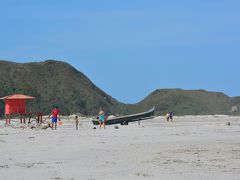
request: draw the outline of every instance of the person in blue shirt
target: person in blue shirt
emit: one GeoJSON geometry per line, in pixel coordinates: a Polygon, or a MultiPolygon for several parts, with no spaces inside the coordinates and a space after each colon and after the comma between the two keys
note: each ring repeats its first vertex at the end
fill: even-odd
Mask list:
{"type": "Polygon", "coordinates": [[[102,124],[105,130],[105,112],[101,109],[103,108],[100,108],[99,117],[98,116],[99,120],[99,125],[101,130],[101,128],[102,124]]]}

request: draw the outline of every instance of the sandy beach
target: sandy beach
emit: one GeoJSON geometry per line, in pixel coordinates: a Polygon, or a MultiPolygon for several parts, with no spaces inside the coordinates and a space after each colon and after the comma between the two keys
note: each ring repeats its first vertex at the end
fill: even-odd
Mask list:
{"type": "MultiPolygon", "coordinates": [[[[175,117],[174,122],[164,122],[164,117],[157,117],[152,120],[142,122],[140,126],[136,123],[131,123],[127,126],[117,126],[120,128],[115,130],[114,126],[109,126],[105,129],[93,129],[93,126],[89,120],[81,120],[81,125],[78,131],[75,130],[75,126],[73,121],[64,121],[62,125],[55,131],[50,129],[44,130],[28,129],[16,129],[4,126],[4,121],[0,121],[0,179],[3,180],[52,180],[75,180],[82,179],[86,180],[141,179],[147,179],[190,180],[194,179],[213,180],[240,180],[240,117],[233,117],[221,115],[213,116],[193,116],[175,117]],[[226,124],[230,121],[230,126],[226,124]]],[[[12,121],[15,126],[19,125],[17,121],[12,121]]]]}

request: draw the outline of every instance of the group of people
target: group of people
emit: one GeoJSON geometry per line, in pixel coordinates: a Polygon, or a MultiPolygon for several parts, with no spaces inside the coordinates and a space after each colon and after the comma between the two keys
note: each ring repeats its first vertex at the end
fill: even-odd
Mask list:
{"type": "MultiPolygon", "coordinates": [[[[49,118],[51,118],[51,127],[54,131],[55,128],[55,130],[57,129],[57,125],[59,121],[61,123],[60,115],[60,111],[57,106],[55,107],[54,107],[48,117],[49,118]]],[[[79,125],[79,121],[78,116],[75,116],[75,120],[74,118],[76,126],[76,130],[78,130],[79,125]]]]}
{"type": "MultiPolygon", "coordinates": [[[[57,123],[58,121],[61,122],[60,117],[60,109],[59,111],[58,107],[54,107],[49,116],[50,119],[50,116],[52,121],[51,126],[51,128],[56,130],[57,128],[57,123]]],[[[106,113],[104,112],[102,108],[100,108],[99,114],[97,118],[98,118],[100,129],[102,128],[102,125],[105,130],[106,126],[106,122],[108,117],[106,113]]],[[[172,122],[173,120],[174,112],[168,112],[166,115],[166,120],[167,122],[171,121],[172,122]]],[[[78,116],[75,116],[75,118],[76,130],[78,130],[79,125],[79,121],[78,116]]]]}
{"type": "Polygon", "coordinates": [[[174,112],[168,112],[166,115],[166,119],[168,123],[170,119],[171,123],[173,120],[174,112]]]}
{"type": "MultiPolygon", "coordinates": [[[[60,111],[57,106],[55,107],[54,107],[48,117],[49,118],[51,118],[51,128],[56,130],[57,128],[58,121],[59,122],[61,122],[60,115],[60,111]]],[[[99,115],[98,117],[100,129],[101,129],[102,125],[103,126],[105,130],[106,126],[107,114],[102,110],[104,109],[100,108],[99,115]]],[[[74,121],[75,119],[76,130],[78,130],[79,125],[79,121],[78,116],[75,116],[74,121]]]]}

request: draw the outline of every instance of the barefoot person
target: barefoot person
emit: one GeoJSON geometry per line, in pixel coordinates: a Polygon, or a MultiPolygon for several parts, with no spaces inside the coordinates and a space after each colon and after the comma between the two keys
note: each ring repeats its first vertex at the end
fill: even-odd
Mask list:
{"type": "Polygon", "coordinates": [[[49,119],[51,116],[52,121],[51,128],[56,130],[57,128],[57,121],[59,120],[60,122],[60,112],[58,108],[59,107],[54,107],[50,115],[49,114],[49,119]]]}
{"type": "Polygon", "coordinates": [[[174,112],[170,112],[169,115],[169,117],[172,123],[173,120],[174,112]]]}
{"type": "Polygon", "coordinates": [[[102,124],[105,130],[105,112],[101,109],[103,108],[100,108],[99,115],[99,123],[100,129],[101,129],[102,124]]]}
{"type": "Polygon", "coordinates": [[[79,122],[78,116],[75,116],[75,117],[76,130],[78,130],[79,122]]]}
{"type": "Polygon", "coordinates": [[[168,112],[166,115],[166,121],[169,122],[169,121],[170,116],[168,112]]]}

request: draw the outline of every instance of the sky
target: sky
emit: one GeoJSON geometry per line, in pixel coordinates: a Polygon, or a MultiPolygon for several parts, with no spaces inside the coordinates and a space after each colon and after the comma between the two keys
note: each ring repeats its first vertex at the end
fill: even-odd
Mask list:
{"type": "Polygon", "coordinates": [[[187,0],[71,0],[43,0],[39,1],[25,0],[0,0],[0,59],[13,61],[22,63],[43,61],[49,59],[53,59],[67,62],[86,75],[94,84],[119,101],[126,103],[135,103],[140,101],[156,89],[169,88],[194,89],[223,92],[230,96],[240,96],[239,72],[240,66],[240,0],[203,0],[199,1],[187,0]]]}

